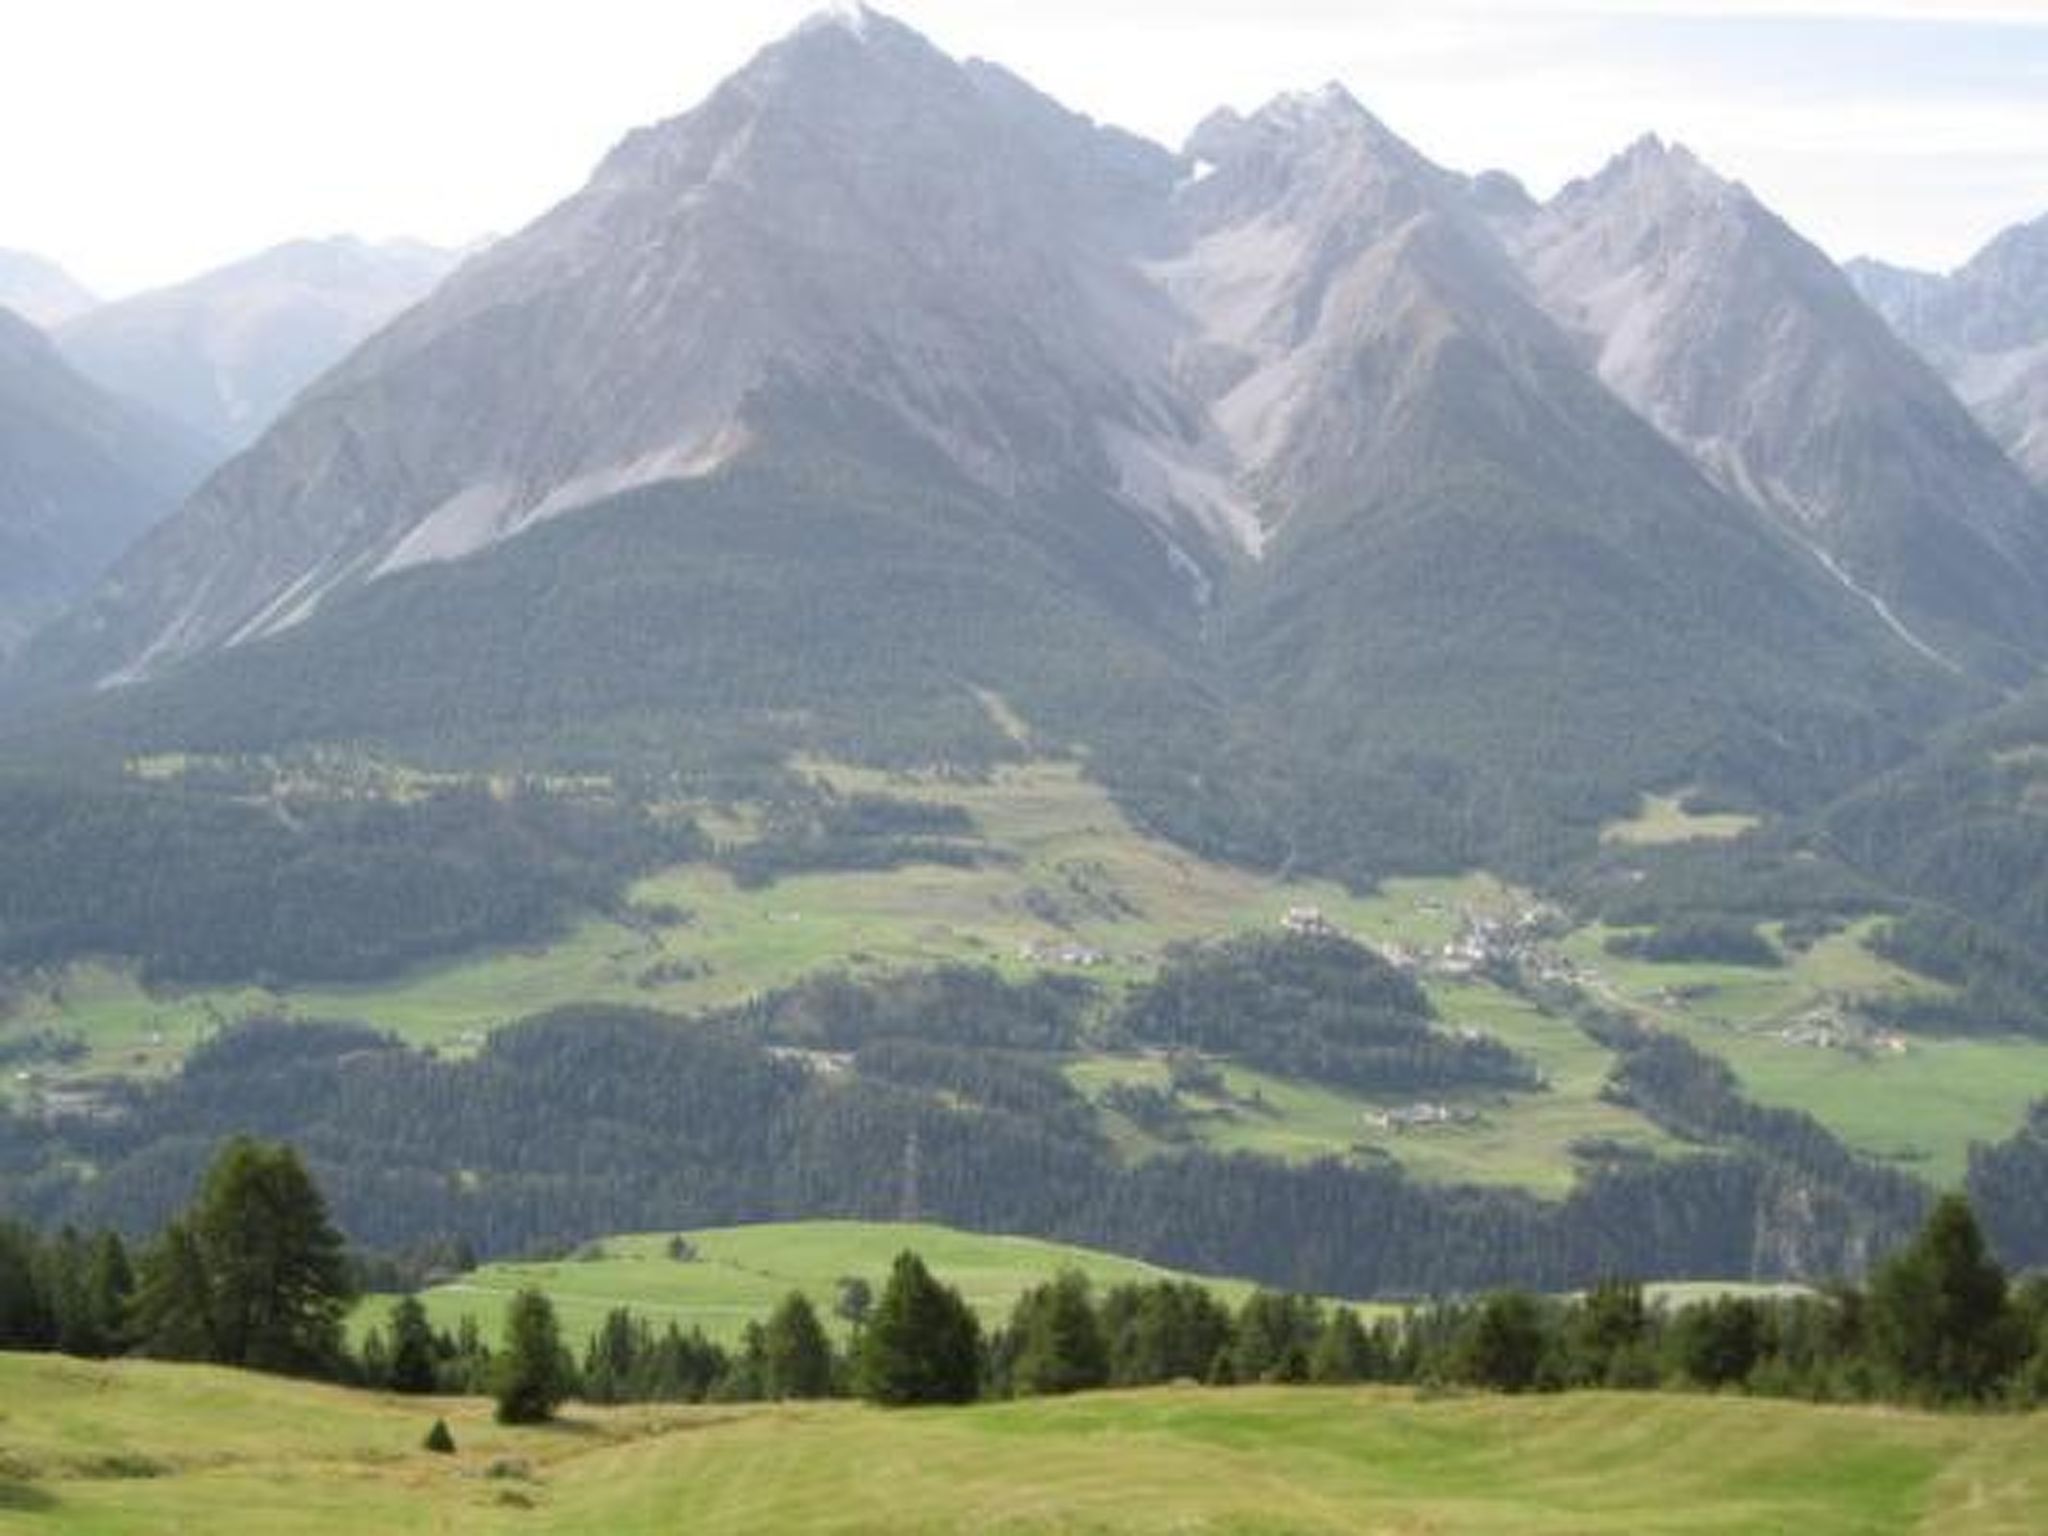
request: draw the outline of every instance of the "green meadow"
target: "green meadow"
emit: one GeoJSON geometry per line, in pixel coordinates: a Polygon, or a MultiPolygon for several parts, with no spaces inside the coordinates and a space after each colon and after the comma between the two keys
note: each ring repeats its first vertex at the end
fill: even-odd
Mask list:
{"type": "Polygon", "coordinates": [[[0,1355],[0,1529],[119,1536],[182,1532],[292,1536],[405,1532],[740,1536],[780,1533],[911,1536],[1337,1536],[2036,1536],[2048,1498],[2048,1418],[1949,1416],[1675,1395],[1579,1394],[1549,1398],[1433,1397],[1389,1389],[1175,1389],[895,1414],[852,1404],[596,1410],[576,1406],[548,1429],[501,1429],[482,1399],[401,1399],[198,1367],[0,1355]],[[459,1451],[431,1456],[418,1443],[435,1416],[448,1420],[459,1451]]]}
{"type": "MultiPolygon", "coordinates": [[[[988,1325],[1002,1322],[1025,1291],[1070,1268],[1082,1271],[1098,1286],[1194,1277],[1102,1251],[1021,1237],[979,1234],[928,1224],[813,1221],[612,1237],[555,1263],[491,1263],[421,1295],[435,1324],[450,1328],[465,1314],[475,1318],[487,1339],[496,1339],[506,1301],[520,1289],[537,1288],[551,1296],[568,1338],[581,1341],[615,1308],[628,1307],[660,1328],[671,1322],[730,1345],[749,1322],[763,1320],[792,1290],[806,1294],[828,1325],[842,1327],[832,1311],[841,1277],[865,1278],[878,1292],[897,1254],[913,1249],[970,1303],[988,1325]],[[689,1244],[690,1259],[672,1257],[671,1243],[678,1234],[689,1244]]],[[[1243,1282],[1198,1277],[1221,1298],[1235,1306],[1253,1288],[1243,1282]]],[[[386,1304],[373,1298],[357,1311],[357,1331],[381,1320],[386,1304]]]]}
{"type": "Polygon", "coordinates": [[[1592,925],[1571,935],[1563,949],[1581,965],[1594,994],[1687,1037],[1730,1063],[1747,1093],[1761,1102],[1810,1112],[1851,1147],[1944,1186],[1961,1181],[1971,1143],[2006,1136],[2048,1087],[2048,1043],[2021,1038],[1931,1038],[1905,1035],[1888,1044],[1845,1046],[1812,1044],[1801,1027],[1853,1014],[1858,999],[1906,995],[1938,988],[1874,954],[1865,944],[1875,924],[1864,923],[1788,956],[1783,968],[1650,963],[1609,954],[1603,945],[1614,930],[1592,925]]]}

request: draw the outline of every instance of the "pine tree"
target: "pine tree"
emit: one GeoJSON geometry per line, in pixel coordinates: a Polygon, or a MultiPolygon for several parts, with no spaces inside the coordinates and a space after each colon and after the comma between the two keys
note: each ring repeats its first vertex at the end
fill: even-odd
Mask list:
{"type": "Polygon", "coordinates": [[[830,1396],[833,1382],[832,1347],[812,1305],[801,1292],[791,1292],[772,1314],[765,1327],[763,1342],[763,1390],[772,1399],[809,1399],[830,1396]]]}
{"type": "Polygon", "coordinates": [[[172,1221],[143,1256],[131,1307],[131,1331],[143,1353],[169,1360],[208,1361],[220,1359],[214,1326],[212,1290],[198,1241],[184,1221],[172,1221]]]}
{"type": "Polygon", "coordinates": [[[1468,1326],[1457,1353],[1460,1378],[1470,1383],[1512,1393],[1526,1390],[1537,1383],[1547,1342],[1541,1309],[1534,1297],[1522,1292],[1500,1292],[1484,1299],[1468,1326]]]}
{"type": "Polygon", "coordinates": [[[403,1394],[428,1394],[435,1391],[438,1384],[435,1340],[425,1308],[415,1296],[405,1296],[393,1304],[390,1314],[390,1336],[387,1378],[390,1389],[403,1394]]]}
{"type": "Polygon", "coordinates": [[[1343,1307],[1337,1309],[1325,1327],[1310,1358],[1309,1380],[1322,1385],[1350,1384],[1374,1379],[1381,1372],[1373,1344],[1354,1309],[1343,1307]]]}
{"type": "Polygon", "coordinates": [[[1244,1383],[1306,1379],[1309,1356],[1321,1330],[1320,1308],[1312,1298],[1260,1290],[1247,1298],[1238,1312],[1233,1349],[1233,1378],[1244,1383]]]}
{"type": "Polygon", "coordinates": [[[980,1332],[977,1320],[956,1291],[937,1282],[916,1254],[900,1254],[861,1338],[857,1372],[858,1389],[863,1397],[888,1407],[973,1401],[980,1388],[980,1332]]]}
{"type": "Polygon", "coordinates": [[[91,1319],[91,1328],[101,1353],[118,1353],[128,1340],[127,1319],[136,1277],[125,1245],[117,1232],[109,1231],[100,1233],[92,1245],[85,1273],[86,1307],[91,1319]]]}
{"type": "Polygon", "coordinates": [[[545,1293],[528,1288],[515,1294],[506,1313],[503,1350],[497,1360],[495,1375],[496,1417],[503,1424],[535,1424],[549,1421],[571,1389],[571,1369],[561,1339],[555,1310],[545,1293]]]}
{"type": "Polygon", "coordinates": [[[1640,1284],[1609,1279],[1596,1284],[1573,1311],[1569,1333],[1571,1379],[1581,1384],[1619,1386],[1641,1380],[1648,1367],[1642,1355],[1650,1325],[1649,1310],[1640,1284]]]}
{"type": "Polygon", "coordinates": [[[353,1296],[341,1236],[329,1222],[324,1199],[291,1147],[236,1138],[223,1149],[209,1171],[188,1222],[210,1301],[213,1358],[223,1363],[286,1373],[325,1373],[334,1370],[342,1356],[342,1319],[353,1296]]]}
{"type": "Polygon", "coordinates": [[[456,1450],[456,1444],[445,1420],[437,1418],[423,1442],[423,1449],[438,1454],[453,1454],[456,1450]]]}
{"type": "Polygon", "coordinates": [[[1991,1395],[2020,1363],[2026,1344],[2012,1311],[2006,1275],[1991,1256],[1966,1198],[1953,1194],[1941,1198],[1918,1237],[1879,1269],[1871,1286],[1873,1340],[1880,1363],[1909,1391],[1939,1399],[1982,1399],[1991,1395]]]}
{"type": "Polygon", "coordinates": [[[1680,1371],[1695,1384],[1711,1388],[1738,1385],[1747,1380],[1763,1356],[1767,1315],[1757,1301],[1741,1297],[1721,1297],[1685,1308],[1678,1315],[1672,1329],[1672,1341],[1680,1371]]]}
{"type": "Polygon", "coordinates": [[[39,1248],[33,1232],[11,1223],[0,1222],[0,1349],[40,1349],[49,1347],[54,1329],[37,1276],[39,1248]]]}
{"type": "Polygon", "coordinates": [[[1109,1379],[1109,1354],[1085,1274],[1068,1269],[1049,1284],[1036,1287],[1020,1298],[1014,1311],[1010,1331],[1015,1350],[1010,1375],[1011,1390],[1021,1395],[1054,1395],[1102,1387],[1109,1379]]]}
{"type": "Polygon", "coordinates": [[[627,1402],[640,1394],[641,1379],[648,1369],[653,1346],[649,1328],[626,1308],[612,1308],[586,1346],[582,1382],[585,1400],[602,1403],[627,1402]]]}

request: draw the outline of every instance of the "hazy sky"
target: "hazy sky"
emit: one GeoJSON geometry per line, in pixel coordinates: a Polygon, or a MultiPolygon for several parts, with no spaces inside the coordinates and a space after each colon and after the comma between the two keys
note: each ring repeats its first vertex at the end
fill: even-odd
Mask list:
{"type": "MultiPolygon", "coordinates": [[[[902,0],[885,7],[954,52],[997,58],[1081,111],[1177,143],[1206,110],[1336,78],[1430,156],[1462,170],[1504,166],[1544,196],[1646,130],[1683,141],[1757,192],[1838,257],[1867,252],[1918,265],[1951,266],[2004,225],[2048,211],[2048,0],[1639,0],[902,0]]],[[[0,245],[38,250],[109,295],[162,283],[295,235],[346,232],[453,242],[517,227],[575,187],[627,128],[682,111],[755,50],[818,6],[814,0],[322,0],[5,0],[0,5],[0,245]]]]}

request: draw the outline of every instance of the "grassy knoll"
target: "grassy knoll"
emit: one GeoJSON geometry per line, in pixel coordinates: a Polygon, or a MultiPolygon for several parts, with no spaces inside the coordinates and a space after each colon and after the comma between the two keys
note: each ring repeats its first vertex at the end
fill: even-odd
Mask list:
{"type": "MultiPolygon", "coordinates": [[[[730,1343],[748,1322],[761,1320],[792,1290],[804,1291],[832,1327],[840,1326],[830,1312],[840,1276],[859,1276],[879,1289],[895,1256],[913,1248],[990,1323],[1005,1320],[1019,1295],[1067,1268],[1079,1268],[1100,1285],[1173,1277],[1174,1272],[1105,1252],[1026,1238],[977,1234],[934,1225],[819,1221],[702,1230],[685,1234],[697,1256],[686,1263],[669,1256],[671,1233],[643,1234],[605,1240],[601,1257],[567,1259],[556,1263],[493,1263],[422,1297],[437,1325],[450,1326],[466,1313],[476,1318],[488,1338],[496,1338],[504,1303],[519,1289],[538,1286],[556,1302],[566,1335],[585,1338],[613,1307],[628,1306],[660,1327],[671,1321],[730,1343]]],[[[1248,1284],[1204,1279],[1204,1283],[1234,1304],[1250,1291],[1248,1284]]],[[[373,1300],[358,1312],[358,1327],[381,1320],[386,1307],[373,1300]]]]}
{"type": "Polygon", "coordinates": [[[1434,1536],[1752,1536],[1795,1531],[1805,1536],[2017,1536],[2036,1531],[2048,1491],[2048,1419],[1952,1417],[1705,1398],[1587,1394],[1548,1399],[1442,1398],[1386,1390],[1180,1389],[894,1415],[853,1405],[573,1410],[562,1425],[540,1430],[499,1430],[480,1400],[408,1401],[188,1367],[0,1355],[0,1527],[83,1533],[567,1532],[648,1533],[933,1533],[1273,1536],[1427,1532],[1434,1536]],[[432,1416],[448,1417],[460,1452],[436,1458],[416,1448],[432,1416]]]}
{"type": "Polygon", "coordinates": [[[1906,1037],[1902,1051],[1808,1044],[1801,1025],[1853,1012],[1856,999],[1929,990],[1931,984],[1871,953],[1864,943],[1872,925],[1867,923],[1822,941],[1777,969],[1697,964],[1658,964],[1617,957],[1604,951],[1607,929],[1589,927],[1570,937],[1564,948],[1586,969],[1595,992],[1673,1030],[1729,1061],[1749,1094],[1764,1103],[1806,1110],[1859,1151],[1888,1159],[1938,1184],[1961,1180],[1970,1143],[2008,1136],[2048,1081],[2048,1043],[2018,1038],[1946,1039],[1906,1037]]]}

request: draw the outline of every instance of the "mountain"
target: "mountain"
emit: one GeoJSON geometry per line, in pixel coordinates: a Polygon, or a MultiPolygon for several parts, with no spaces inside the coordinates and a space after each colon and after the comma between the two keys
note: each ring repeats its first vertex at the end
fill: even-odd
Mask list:
{"type": "MultiPolygon", "coordinates": [[[[1546,272],[1535,229],[1571,215],[1436,167],[1336,87],[1209,119],[1179,155],[1075,116],[994,65],[955,62],[894,21],[857,9],[817,19],[768,49],[689,114],[628,136],[579,193],[472,261],[318,381],[34,650],[22,675],[45,692],[124,682],[90,711],[100,727],[198,747],[383,737],[458,755],[820,746],[882,758],[983,756],[1017,748],[983,702],[998,693],[1047,741],[1076,742],[1154,825],[1246,858],[1308,857],[1362,876],[1392,864],[1465,860],[1563,820],[1583,829],[1646,786],[1706,780],[1761,798],[1806,795],[1896,756],[1919,728],[1972,696],[1945,657],[1810,552],[1814,536],[1709,477],[1603,373],[1546,272]]],[[[1970,668],[2027,647],[2025,549],[2004,550],[2010,487],[1988,469],[1962,487],[1986,508],[1905,496],[1872,517],[1908,553],[1968,534],[1928,584],[1927,622],[1970,668]],[[1974,627],[1936,578],[1951,563],[1978,608],[1974,627]]],[[[1995,452],[1957,411],[1961,446],[1939,466],[1961,474],[1995,452]]],[[[1919,389],[1926,372],[1867,315],[1870,342],[1919,389]]],[[[1867,541],[1846,511],[1825,524],[1853,571],[1867,541]]]]}
{"type": "MultiPolygon", "coordinates": [[[[1171,410],[1133,380],[1126,354],[1157,351],[1168,308],[1131,259],[1142,213],[1162,207],[1178,170],[1174,156],[1070,115],[998,70],[956,64],[904,27],[869,16],[813,23],[763,54],[691,114],[627,138],[581,190],[528,229],[486,251],[309,389],[257,445],[217,473],[70,625],[51,656],[81,682],[136,676],[221,650],[240,668],[316,669],[340,632],[410,653],[423,718],[444,721],[519,695],[499,729],[535,741],[561,726],[526,711],[544,696],[693,718],[743,707],[749,678],[766,690],[756,715],[877,714],[843,686],[848,659],[862,662],[873,693],[924,695],[913,716],[959,714],[976,735],[993,731],[967,686],[979,659],[1011,690],[1024,670],[1062,670],[1077,694],[1130,667],[1149,672],[1154,633],[1191,627],[1191,601],[1153,519],[1116,496],[1099,418],[1148,427],[1171,410]],[[502,676],[505,653],[532,644],[537,614],[454,597],[499,583],[577,623],[538,679],[502,676]],[[570,592],[551,571],[574,550],[591,584],[570,592]],[[351,596],[381,616],[366,628],[339,611],[351,596]],[[393,604],[439,636],[408,635],[393,604]],[[466,614],[491,632],[448,633],[466,614]]],[[[315,688],[292,711],[351,708],[349,687],[315,688]]],[[[388,690],[390,670],[365,664],[360,676],[388,690]]]]}
{"type": "Polygon", "coordinates": [[[2048,214],[2002,232],[1964,266],[1945,276],[1902,269],[1866,259],[1849,263],[1845,271],[1867,301],[1913,346],[1949,379],[1956,391],[2036,483],[2048,487],[2048,214]]]}
{"type": "Polygon", "coordinates": [[[96,296],[52,262],[28,252],[0,248],[0,306],[41,328],[53,327],[86,312],[100,303],[96,296]]]}
{"type": "Polygon", "coordinates": [[[7,310],[0,310],[0,654],[13,649],[36,625],[83,591],[142,529],[171,510],[204,469],[204,450],[184,435],[104,393],[67,367],[44,335],[7,310]]]}
{"type": "Polygon", "coordinates": [[[348,237],[287,243],[177,285],[118,300],[69,319],[54,331],[61,349],[74,367],[103,386],[141,401],[201,436],[236,449],[255,439],[300,390],[384,323],[425,295],[457,262],[457,254],[410,242],[375,245],[348,237]]]}
{"type": "Polygon", "coordinates": [[[1827,258],[1742,188],[1719,177],[1687,151],[1650,137],[1638,142],[1594,177],[1569,185],[1545,208],[1504,221],[1513,251],[1547,309],[1580,340],[1603,380],[1729,492],[1763,509],[1849,591],[1867,602],[1910,644],[1941,661],[2022,676],[2048,640],[2048,506],[1957,403],[1936,374],[1894,338],[1827,258]]]}

